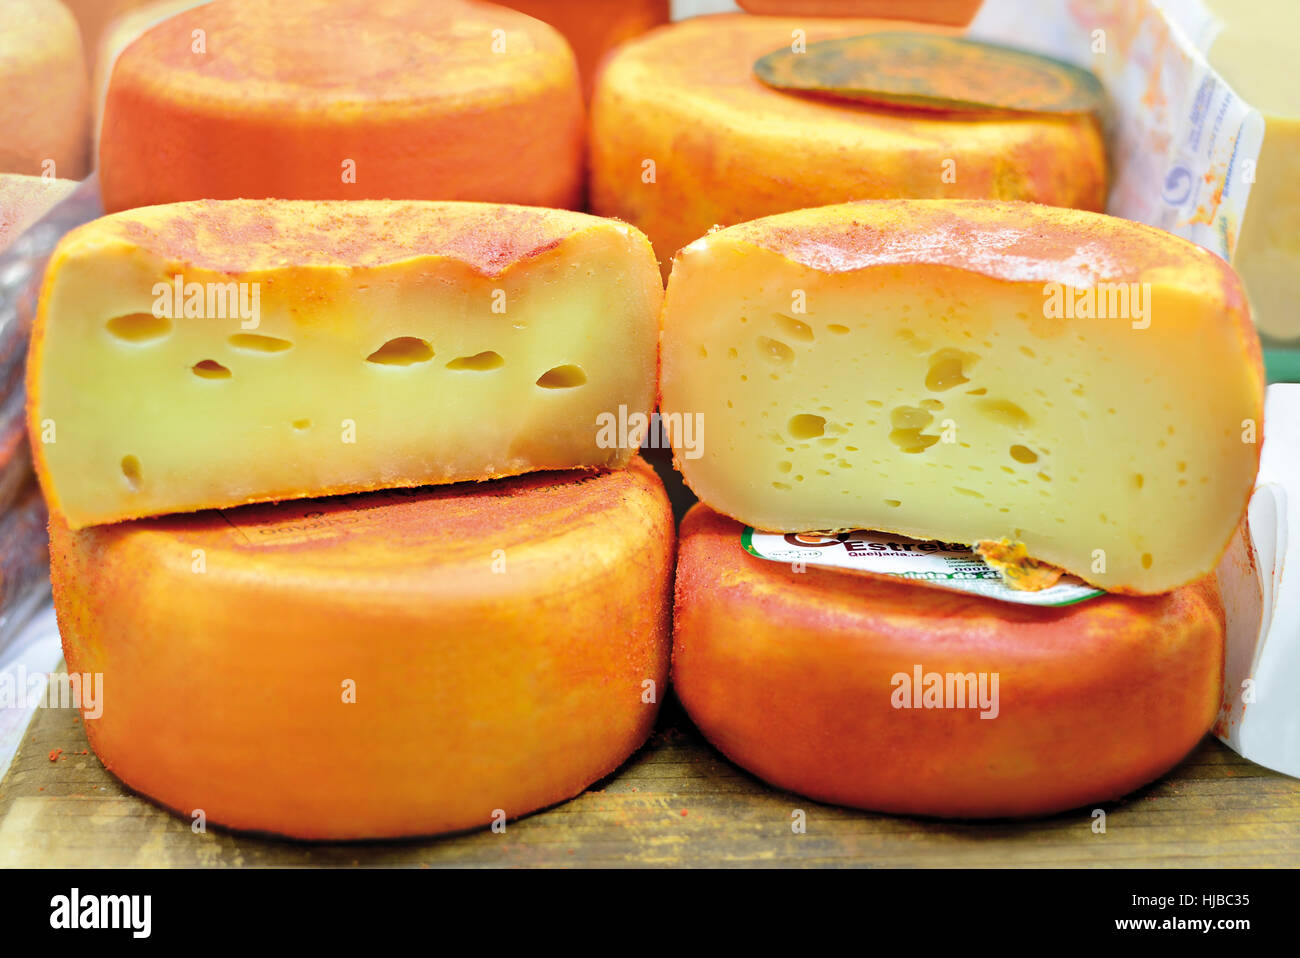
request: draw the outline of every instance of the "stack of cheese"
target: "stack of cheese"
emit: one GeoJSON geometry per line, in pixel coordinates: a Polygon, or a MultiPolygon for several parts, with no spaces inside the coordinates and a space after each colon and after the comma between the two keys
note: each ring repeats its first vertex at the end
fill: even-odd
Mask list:
{"type": "Polygon", "coordinates": [[[104,713],[85,725],[96,754],[126,783],[185,815],[231,826],[310,838],[361,838],[442,832],[491,823],[568,798],[619,765],[649,734],[666,679],[674,524],[661,482],[634,454],[638,438],[602,443],[599,415],[622,408],[646,415],[653,397],[661,281],[647,238],[624,224],[566,211],[471,203],[232,201],[171,204],[110,215],[67,234],[47,271],[28,366],[29,413],[38,473],[49,505],[54,597],[69,670],[104,674],[104,713]]]}
{"type": "Polygon", "coordinates": [[[1217,256],[1162,231],[1099,214],[1033,205],[974,201],[870,201],[774,216],[712,233],[676,257],[664,306],[661,401],[666,422],[701,417],[706,441],[689,456],[679,442],[677,465],[701,501],[682,525],[675,612],[674,686],[705,735],[734,760],[777,785],[825,800],[889,811],[948,816],[997,816],[1047,813],[1117,796],[1167,771],[1206,733],[1218,710],[1223,662],[1224,612],[1211,575],[1243,516],[1258,464],[1264,384],[1259,349],[1239,279],[1217,256]],[[1063,608],[1035,608],[884,578],[770,562],[745,552],[742,526],[785,533],[851,529],[968,544],[1004,538],[1110,594],[1063,608]],[[975,708],[973,685],[998,690],[992,707],[975,708]]]}

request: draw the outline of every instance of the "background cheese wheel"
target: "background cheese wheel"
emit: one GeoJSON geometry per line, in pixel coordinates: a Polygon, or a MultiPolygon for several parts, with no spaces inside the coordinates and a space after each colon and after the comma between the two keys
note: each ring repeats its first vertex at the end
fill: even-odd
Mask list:
{"type": "Polygon", "coordinates": [[[0,173],[0,253],[5,250],[29,227],[38,221],[56,205],[67,197],[77,186],[75,181],[33,175],[0,173]]]}
{"type": "Polygon", "coordinates": [[[200,198],[361,199],[365,198],[474,200],[572,208],[581,202],[584,111],[574,55],[561,35],[546,24],[505,8],[460,0],[334,0],[326,5],[310,0],[216,0],[159,23],[120,54],[109,83],[100,138],[100,174],[106,211],[200,198]]]}
{"type": "Polygon", "coordinates": [[[964,26],[972,21],[983,0],[737,0],[742,9],[755,14],[861,17],[885,17],[964,26]]]}
{"type": "Polygon", "coordinates": [[[1060,609],[1036,608],[812,567],[803,572],[747,554],[740,543],[741,526],[699,505],[685,518],[681,531],[676,591],[673,679],[678,696],[703,733],[732,760],[776,786],[824,801],[887,812],[963,818],[1041,815],[1118,797],[1169,770],[1199,741],[1216,716],[1222,678],[1224,625],[1222,605],[1212,579],[1157,597],[1105,596],[1060,609]],[[997,717],[984,719],[976,708],[894,708],[895,675],[913,676],[918,665],[926,673],[985,673],[998,675],[997,717]]]}
{"type": "Polygon", "coordinates": [[[616,46],[654,27],[669,22],[670,0],[618,0],[614,3],[604,0],[501,0],[502,4],[551,24],[563,34],[572,46],[578,61],[585,96],[590,97],[594,84],[595,75],[605,55],[616,46]]]}
{"type": "Polygon", "coordinates": [[[498,809],[513,818],[572,796],[622,763],[648,737],[668,667],[673,525],[664,489],[650,468],[637,459],[628,470],[588,476],[554,473],[473,485],[334,498],[121,524],[71,533],[56,515],[51,524],[51,549],[55,604],[69,671],[103,674],[103,715],[84,721],[91,743],[106,766],[125,783],[188,817],[201,808],[208,822],[311,839],[374,838],[444,832],[489,824],[498,809]]]}
{"type": "MultiPolygon", "coordinates": [[[[1094,210],[1103,209],[1106,186],[1105,144],[1096,121],[1087,116],[978,117],[924,114],[797,96],[766,87],[752,74],[755,59],[791,44],[795,30],[804,31],[807,43],[900,28],[898,21],[792,19],[746,15],[699,17],[661,28],[618,49],[601,72],[592,105],[591,146],[591,208],[629,221],[649,235],[661,262],[715,225],[729,225],[775,213],[856,199],[949,197],[1015,199],[1094,210]]],[[[952,29],[909,25],[909,29],[952,29]]]]}
{"type": "Polygon", "coordinates": [[[87,173],[89,107],[87,73],[76,20],[57,0],[7,0],[0,4],[0,172],[50,176],[78,180],[87,173]]]}

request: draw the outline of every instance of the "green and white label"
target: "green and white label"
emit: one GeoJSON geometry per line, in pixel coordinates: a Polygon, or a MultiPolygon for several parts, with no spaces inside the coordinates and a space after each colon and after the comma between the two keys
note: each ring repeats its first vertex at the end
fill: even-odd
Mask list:
{"type": "Polygon", "coordinates": [[[756,557],[793,566],[798,564],[859,571],[911,580],[920,580],[939,587],[1022,605],[1057,607],[1071,605],[1106,593],[1070,576],[1065,576],[1054,586],[1034,592],[1016,590],[1006,585],[998,571],[990,567],[971,547],[964,544],[917,540],[862,530],[830,534],[816,533],[764,533],[747,526],[742,533],[742,542],[746,550],[756,557]]]}

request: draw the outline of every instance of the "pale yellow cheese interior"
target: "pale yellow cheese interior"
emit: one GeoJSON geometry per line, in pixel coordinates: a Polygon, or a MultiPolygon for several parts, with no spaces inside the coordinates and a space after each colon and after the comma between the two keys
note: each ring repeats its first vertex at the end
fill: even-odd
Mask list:
{"type": "Polygon", "coordinates": [[[542,469],[625,465],[635,448],[602,443],[597,423],[602,412],[648,412],[653,401],[659,281],[647,243],[630,229],[613,223],[577,233],[496,276],[480,275],[461,262],[432,256],[365,268],[297,267],[231,276],[187,266],[184,283],[257,283],[261,313],[255,329],[239,317],[156,319],[154,284],[171,281],[177,267],[119,240],[90,241],[64,258],[50,282],[30,372],[33,432],[47,473],[47,494],[73,527],[145,515],[352,490],[487,478],[542,469]]]}
{"type": "Polygon", "coordinates": [[[1032,556],[1066,568],[1101,587],[1146,593],[1164,591],[1210,572],[1240,517],[1255,469],[1258,431],[1248,434],[1260,389],[1231,324],[1200,299],[1152,274],[1150,325],[1139,330],[1129,319],[1049,319],[1044,316],[1044,283],[1010,283],[945,266],[906,264],[826,274],[749,244],[713,237],[689,247],[676,262],[665,308],[661,402],[670,425],[674,416],[699,416],[698,456],[677,445],[676,460],[690,486],[709,506],[758,528],[776,531],[864,528],[967,543],[1004,537],[1024,542],[1032,556]],[[796,312],[796,291],[803,294],[807,312],[796,312]]]}
{"type": "MultiPolygon", "coordinates": [[[[1232,262],[1247,286],[1255,319],[1262,334],[1278,341],[1300,342],[1300,83],[1297,79],[1296,47],[1300,29],[1300,4],[1294,0],[1204,0],[1224,22],[1209,51],[1210,63],[1244,100],[1261,112],[1265,125],[1264,141],[1254,173],[1245,216],[1232,262]]],[[[1243,177],[1247,172],[1239,162],[1234,175],[1243,177]]]]}

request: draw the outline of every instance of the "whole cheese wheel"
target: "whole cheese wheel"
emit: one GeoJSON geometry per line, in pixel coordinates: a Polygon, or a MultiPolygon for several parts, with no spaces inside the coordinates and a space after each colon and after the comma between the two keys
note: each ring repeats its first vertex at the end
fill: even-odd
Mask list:
{"type": "Polygon", "coordinates": [[[1013,199],[1095,210],[1103,209],[1106,187],[1105,145],[1097,122],[1088,116],[978,116],[909,112],[793,95],[764,86],[753,74],[754,61],[803,37],[807,43],[900,28],[897,22],[864,20],[814,20],[728,15],[690,19],[652,32],[619,48],[602,71],[592,105],[591,154],[591,209],[632,222],[649,235],[661,262],[717,224],[726,226],[770,214],[854,199],[952,197],[1013,199]]]}
{"type": "Polygon", "coordinates": [[[964,26],[972,20],[982,4],[982,0],[738,0],[738,5],[744,10],[756,14],[793,15],[839,17],[872,17],[895,18],[964,26]]]}
{"type": "Polygon", "coordinates": [[[89,740],[104,764],[128,785],[189,818],[201,810],[207,822],[310,839],[360,839],[436,833],[485,825],[569,798],[622,763],[649,735],[668,664],[673,525],[664,487],[639,459],[631,469],[594,476],[554,473],[472,486],[353,496],[128,523],[73,532],[57,517],[51,523],[51,551],[55,606],[69,672],[103,673],[102,715],[83,708],[89,740]]]}
{"type": "Polygon", "coordinates": [[[741,545],[741,525],[699,505],[682,522],[676,588],[673,683],[680,700],[703,733],[733,761],[776,786],[823,801],[887,812],[961,818],[1041,815],[1118,797],[1164,773],[1190,751],[1211,726],[1218,708],[1224,658],[1224,611],[1212,578],[1155,598],[1104,596],[1062,608],[1039,608],[815,567],[803,571],[749,555],[741,545]]]}
{"type": "Polygon", "coordinates": [[[57,0],[8,0],[0,6],[0,172],[54,176],[78,181],[87,173],[89,108],[87,73],[76,21],[57,0]]]}
{"type": "MultiPolygon", "coordinates": [[[[150,28],[176,14],[200,5],[208,0],[142,0],[118,0],[125,8],[97,31],[94,50],[88,52],[87,64],[90,68],[94,135],[93,148],[97,154],[105,98],[112,70],[120,53],[150,28]]],[[[85,20],[78,14],[85,30],[85,20]]]]}
{"type": "Polygon", "coordinates": [[[670,0],[618,0],[617,4],[602,0],[502,0],[502,4],[549,23],[561,32],[571,44],[578,61],[585,96],[590,97],[596,73],[605,55],[616,46],[653,28],[669,22],[670,0]]]}
{"type": "Polygon", "coordinates": [[[461,0],[337,0],[326,5],[309,0],[216,0],[161,22],[120,54],[109,83],[100,138],[100,173],[106,210],[201,198],[361,199],[365,198],[482,200],[544,206],[574,207],[582,198],[583,107],[575,58],[562,36],[546,24],[504,8],[461,0]]]}

